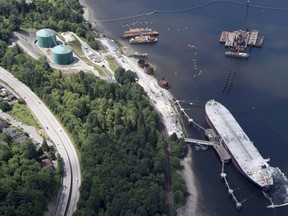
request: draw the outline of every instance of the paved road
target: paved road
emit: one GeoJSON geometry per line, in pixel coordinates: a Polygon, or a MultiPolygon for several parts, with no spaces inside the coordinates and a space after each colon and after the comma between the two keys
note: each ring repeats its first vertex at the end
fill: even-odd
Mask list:
{"type": "Polygon", "coordinates": [[[73,145],[70,139],[58,121],[53,115],[50,111],[43,103],[30,89],[11,74],[2,68],[0,66],[0,75],[1,79],[17,92],[22,98],[24,98],[28,106],[32,111],[52,141],[55,143],[56,147],[63,159],[65,164],[65,173],[63,177],[63,185],[61,193],[60,198],[55,215],[59,216],[66,215],[72,215],[77,207],[77,202],[79,199],[79,188],[81,181],[81,177],[79,160],[77,154],[73,145]]]}

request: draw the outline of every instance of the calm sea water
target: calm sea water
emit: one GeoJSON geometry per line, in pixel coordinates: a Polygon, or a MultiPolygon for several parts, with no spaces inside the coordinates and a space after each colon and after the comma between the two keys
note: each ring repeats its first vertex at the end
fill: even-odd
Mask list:
{"type": "MultiPolygon", "coordinates": [[[[247,50],[251,56],[249,60],[238,60],[226,58],[224,45],[218,42],[222,30],[232,31],[243,27],[246,7],[242,5],[225,2],[217,2],[201,8],[184,12],[172,13],[157,13],[147,16],[116,21],[99,23],[98,29],[115,38],[125,45],[132,47],[135,51],[148,53],[150,62],[157,67],[156,77],[167,77],[171,86],[170,92],[178,99],[193,102],[196,106],[192,106],[189,115],[202,125],[206,126],[204,119],[204,105],[207,100],[214,99],[220,102],[229,109],[260,152],[264,158],[271,158],[270,165],[279,168],[275,170],[276,176],[280,176],[280,170],[288,176],[288,114],[288,90],[287,86],[288,76],[288,30],[287,26],[288,10],[288,2],[284,0],[251,0],[249,4],[277,8],[282,8],[282,10],[250,7],[248,12],[247,29],[260,29],[260,34],[266,37],[263,48],[255,48],[247,50]],[[150,27],[160,32],[157,44],[141,46],[132,46],[126,41],[117,37],[130,27],[150,27]],[[236,71],[230,91],[222,91],[223,84],[230,68],[236,71]],[[246,112],[253,108],[253,112],[246,112]]],[[[220,166],[219,161],[212,150],[193,152],[193,166],[199,185],[200,200],[199,207],[203,213],[200,215],[223,216],[237,215],[250,216],[288,215],[288,207],[269,209],[265,207],[271,204],[258,189],[234,169],[232,165],[227,166],[227,172],[232,188],[236,189],[236,197],[243,202],[241,211],[237,211],[233,202],[228,196],[224,185],[220,180],[220,166]]],[[[96,19],[105,20],[127,17],[151,12],[156,10],[165,11],[190,8],[210,1],[208,0],[121,0],[86,0],[96,19]]],[[[279,181],[283,187],[277,189],[279,193],[273,192],[274,202],[282,203],[286,187],[282,177],[279,181]]],[[[190,131],[193,135],[197,136],[196,131],[190,131]]],[[[237,3],[246,3],[238,0],[237,3]]]]}

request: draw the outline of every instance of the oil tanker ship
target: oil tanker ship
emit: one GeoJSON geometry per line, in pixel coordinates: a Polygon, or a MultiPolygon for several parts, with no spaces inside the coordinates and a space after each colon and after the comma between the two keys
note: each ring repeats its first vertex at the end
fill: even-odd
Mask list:
{"type": "Polygon", "coordinates": [[[221,104],[213,100],[210,100],[205,104],[206,120],[209,125],[220,137],[223,141],[223,145],[227,150],[231,157],[234,164],[239,171],[246,177],[251,181],[264,190],[268,190],[273,184],[272,172],[270,167],[268,163],[269,159],[264,159],[240,126],[230,112],[221,104]]]}
{"type": "Polygon", "coordinates": [[[155,43],[157,42],[157,38],[152,36],[137,36],[134,38],[132,38],[128,41],[132,44],[140,44],[151,43],[155,43]]]}
{"type": "Polygon", "coordinates": [[[133,38],[137,36],[156,36],[160,33],[156,31],[149,28],[135,28],[124,32],[121,36],[123,38],[133,38]]]}

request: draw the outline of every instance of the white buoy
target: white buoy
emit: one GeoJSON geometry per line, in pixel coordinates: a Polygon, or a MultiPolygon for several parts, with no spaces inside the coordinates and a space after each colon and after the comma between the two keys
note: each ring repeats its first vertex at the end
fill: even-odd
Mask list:
{"type": "Polygon", "coordinates": [[[227,176],[226,173],[221,173],[220,175],[222,180],[224,178],[227,176]]]}
{"type": "Polygon", "coordinates": [[[236,204],[236,208],[239,210],[241,208],[242,204],[238,202],[236,204]]]}
{"type": "Polygon", "coordinates": [[[229,189],[228,192],[228,194],[230,197],[233,192],[233,189],[229,189]]]}

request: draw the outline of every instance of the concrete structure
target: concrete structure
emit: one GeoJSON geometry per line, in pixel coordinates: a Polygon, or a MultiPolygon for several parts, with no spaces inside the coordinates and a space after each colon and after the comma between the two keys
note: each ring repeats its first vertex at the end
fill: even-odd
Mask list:
{"type": "Polygon", "coordinates": [[[73,55],[72,48],[68,45],[58,45],[52,49],[53,55],[53,62],[56,64],[63,65],[67,65],[73,62],[73,55]]]}
{"type": "Polygon", "coordinates": [[[37,41],[37,45],[42,48],[49,48],[53,47],[57,45],[56,38],[56,32],[54,30],[48,29],[42,29],[38,31],[37,31],[36,35],[37,41]]]}

